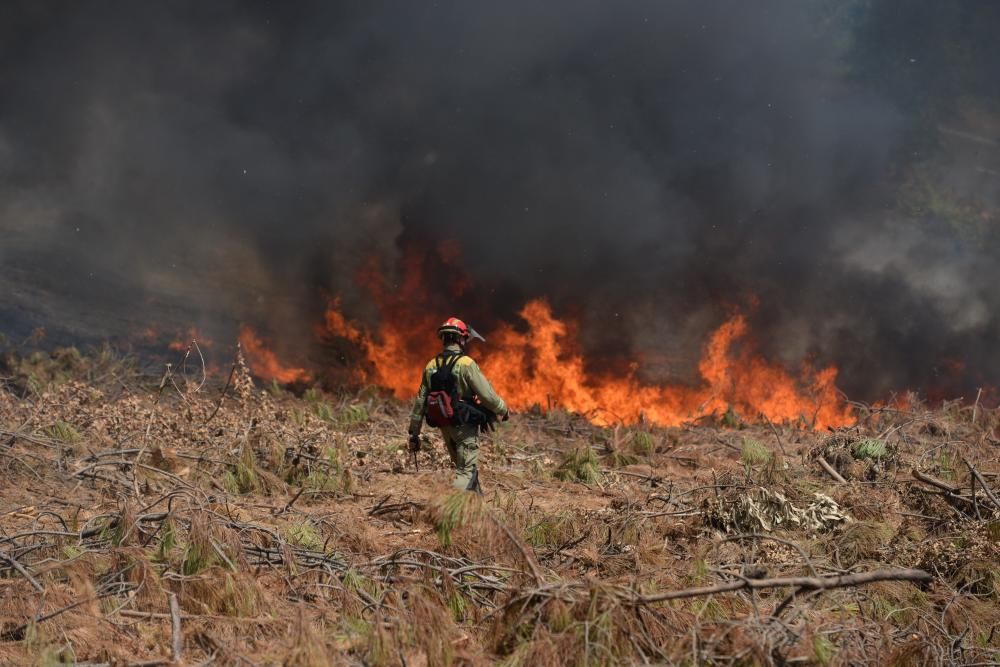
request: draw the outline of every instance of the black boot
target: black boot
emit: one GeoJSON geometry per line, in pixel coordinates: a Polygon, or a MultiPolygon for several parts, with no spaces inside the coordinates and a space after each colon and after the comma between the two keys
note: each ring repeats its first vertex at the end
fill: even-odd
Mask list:
{"type": "Polygon", "coordinates": [[[465,490],[468,491],[472,491],[482,496],[483,494],[479,483],[478,472],[478,466],[474,465],[473,468],[473,472],[470,480],[465,490]]]}

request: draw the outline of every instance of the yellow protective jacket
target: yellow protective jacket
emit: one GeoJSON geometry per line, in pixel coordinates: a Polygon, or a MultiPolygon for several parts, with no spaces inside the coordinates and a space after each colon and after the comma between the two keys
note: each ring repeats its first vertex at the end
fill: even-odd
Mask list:
{"type": "MultiPolygon", "coordinates": [[[[506,403],[495,391],[475,361],[463,353],[459,345],[450,345],[445,348],[446,352],[463,354],[456,362],[453,371],[459,397],[466,400],[478,399],[482,406],[502,418],[508,411],[506,403]]],[[[410,418],[409,434],[419,435],[423,423],[425,406],[430,384],[430,378],[438,366],[438,356],[429,361],[423,372],[419,389],[416,396],[410,418]]]]}

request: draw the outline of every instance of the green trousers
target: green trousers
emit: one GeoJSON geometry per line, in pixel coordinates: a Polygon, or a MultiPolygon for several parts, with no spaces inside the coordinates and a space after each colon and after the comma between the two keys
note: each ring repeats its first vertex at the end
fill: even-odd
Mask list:
{"type": "Polygon", "coordinates": [[[464,490],[468,487],[479,459],[479,444],[478,439],[479,431],[477,425],[465,425],[461,426],[449,426],[440,428],[450,457],[456,471],[456,476],[453,482],[453,488],[464,490]]]}

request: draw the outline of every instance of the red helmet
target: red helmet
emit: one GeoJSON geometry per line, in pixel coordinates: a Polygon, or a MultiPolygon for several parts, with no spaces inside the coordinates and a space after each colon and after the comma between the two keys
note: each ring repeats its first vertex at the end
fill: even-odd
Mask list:
{"type": "Polygon", "coordinates": [[[469,328],[463,321],[455,317],[450,317],[438,328],[437,333],[440,338],[442,336],[446,333],[456,333],[466,339],[469,335],[469,328]]]}
{"type": "Polygon", "coordinates": [[[438,337],[442,337],[445,333],[455,333],[466,340],[471,337],[481,340],[485,340],[478,332],[466,325],[464,321],[455,317],[450,317],[438,328],[437,333],[438,337]]]}

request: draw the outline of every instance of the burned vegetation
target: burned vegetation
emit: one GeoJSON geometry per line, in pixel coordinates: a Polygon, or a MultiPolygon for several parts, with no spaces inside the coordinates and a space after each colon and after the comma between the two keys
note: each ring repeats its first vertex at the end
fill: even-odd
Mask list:
{"type": "Polygon", "coordinates": [[[438,665],[755,664],[993,664],[1000,659],[1000,477],[997,434],[1000,412],[977,403],[926,407],[914,399],[884,407],[854,406],[857,424],[826,433],[730,413],[671,429],[640,424],[599,427],[558,408],[521,413],[485,440],[482,453],[484,496],[449,491],[446,453],[431,436],[414,469],[406,454],[404,405],[374,389],[336,396],[310,389],[301,395],[255,384],[239,356],[230,370],[206,373],[192,345],[184,362],[151,374],[109,352],[7,355],[0,394],[0,664],[438,665]]]}

